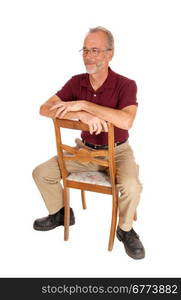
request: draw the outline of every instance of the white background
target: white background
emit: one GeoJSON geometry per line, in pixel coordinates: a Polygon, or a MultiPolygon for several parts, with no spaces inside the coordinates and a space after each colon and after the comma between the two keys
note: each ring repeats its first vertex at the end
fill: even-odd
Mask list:
{"type": "Polygon", "coordinates": [[[1,100],[1,157],[0,168],[1,182],[0,223],[0,277],[155,277],[181,277],[180,211],[181,207],[180,148],[180,103],[181,99],[180,86],[181,51],[180,36],[180,1],[154,0],[97,1],[67,0],[6,1],[0,3],[0,19],[1,41],[0,52],[1,100]],[[111,211],[111,196],[86,192],[88,210],[84,211],[81,207],[80,191],[71,190],[71,205],[74,209],[77,225],[70,227],[70,241],[63,242],[63,226],[48,232],[38,232],[33,230],[32,225],[35,218],[46,216],[47,212],[40,194],[32,178],[32,169],[56,154],[56,149],[53,122],[49,119],[39,115],[39,106],[56,92],[73,75],[84,72],[84,67],[78,51],[82,46],[84,36],[90,27],[105,26],[114,34],[116,47],[115,56],[111,64],[113,70],[136,81],[138,88],[138,97],[139,107],[134,126],[130,131],[130,143],[140,167],[140,179],[144,187],[138,211],[138,220],[134,225],[146,249],[146,258],[137,262],[126,255],[122,244],[116,238],[112,253],[107,251],[111,211]]]}

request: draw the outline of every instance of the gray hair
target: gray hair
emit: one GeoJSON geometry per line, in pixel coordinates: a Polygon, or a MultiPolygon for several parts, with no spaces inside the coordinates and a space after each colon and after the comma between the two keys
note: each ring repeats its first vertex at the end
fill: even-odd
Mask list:
{"type": "Polygon", "coordinates": [[[107,29],[101,26],[97,26],[99,27],[90,28],[88,34],[91,33],[98,32],[100,31],[105,33],[107,37],[108,47],[110,49],[114,49],[114,38],[111,32],[107,29]]]}

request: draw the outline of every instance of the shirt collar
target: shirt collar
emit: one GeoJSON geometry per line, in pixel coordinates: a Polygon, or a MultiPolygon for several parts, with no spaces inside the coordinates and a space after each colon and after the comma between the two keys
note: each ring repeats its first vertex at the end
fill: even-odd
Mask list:
{"type": "MultiPolygon", "coordinates": [[[[102,85],[97,91],[96,89],[96,94],[97,92],[101,92],[105,90],[106,89],[114,89],[116,84],[116,80],[115,71],[114,73],[110,67],[108,67],[108,75],[106,79],[102,85]]],[[[80,83],[80,85],[86,87],[92,91],[94,91],[95,92],[93,89],[89,80],[89,74],[87,73],[85,73],[80,83]]]]}

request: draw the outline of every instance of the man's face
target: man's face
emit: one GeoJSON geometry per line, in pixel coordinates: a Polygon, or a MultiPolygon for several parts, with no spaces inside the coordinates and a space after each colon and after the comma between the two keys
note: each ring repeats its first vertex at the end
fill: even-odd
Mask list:
{"type": "Polygon", "coordinates": [[[109,61],[111,60],[113,55],[113,51],[112,50],[108,51],[104,51],[109,48],[108,46],[106,34],[104,32],[98,31],[100,32],[91,33],[87,35],[84,41],[83,49],[83,58],[87,73],[92,74],[98,73],[100,70],[109,68],[108,67],[109,61]]]}

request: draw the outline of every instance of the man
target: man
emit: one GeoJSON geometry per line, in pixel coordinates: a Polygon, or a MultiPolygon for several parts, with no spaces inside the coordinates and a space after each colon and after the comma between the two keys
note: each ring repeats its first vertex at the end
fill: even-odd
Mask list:
{"type": "MultiPolygon", "coordinates": [[[[59,91],[40,107],[40,114],[52,118],[61,118],[72,119],[76,118],[89,125],[90,132],[86,132],[82,131],[81,136],[82,140],[78,139],[77,147],[89,147],[95,149],[106,149],[108,141],[107,132],[100,131],[103,129],[107,131],[107,126],[106,121],[113,123],[116,126],[115,131],[115,144],[116,178],[119,190],[119,224],[117,228],[117,238],[123,242],[126,252],[129,256],[135,259],[140,259],[145,257],[145,251],[137,233],[133,230],[132,225],[142,189],[142,185],[139,180],[138,173],[138,167],[135,161],[133,152],[128,141],[128,130],[132,127],[136,114],[137,109],[136,94],[137,89],[134,81],[112,71],[109,65],[114,53],[114,40],[111,32],[102,27],[97,27],[89,30],[85,38],[83,48],[80,50],[82,54],[87,73],[74,76],[59,91]]],[[[64,220],[63,193],[60,181],[61,176],[58,164],[57,156],[56,156],[36,167],[33,171],[33,177],[49,211],[49,216],[35,220],[34,225],[34,230],[49,230],[64,224],[64,220]]],[[[78,165],[75,162],[68,165],[70,161],[67,161],[67,168],[72,172],[77,170],[88,171],[87,165],[83,163],[78,165]]],[[[75,224],[75,219],[72,207],[70,210],[70,225],[75,224]]],[[[97,170],[92,164],[91,169],[93,171],[97,170]]]]}

